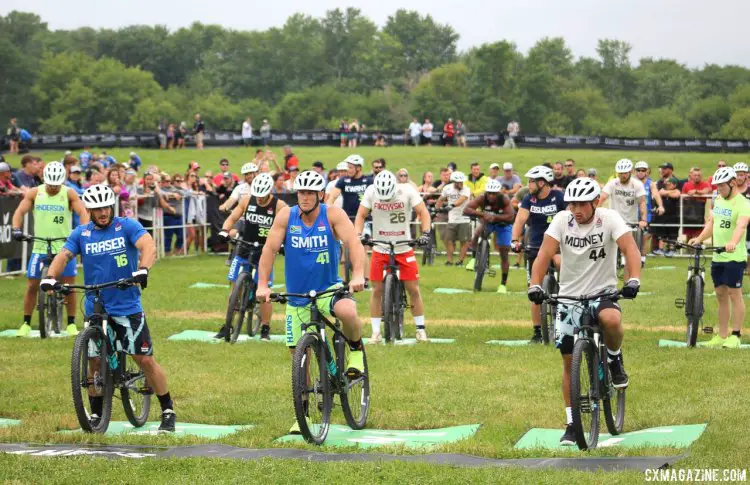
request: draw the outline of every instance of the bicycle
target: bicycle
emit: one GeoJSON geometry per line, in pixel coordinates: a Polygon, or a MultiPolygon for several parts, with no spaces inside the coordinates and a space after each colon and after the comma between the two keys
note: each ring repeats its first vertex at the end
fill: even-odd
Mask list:
{"type": "Polygon", "coordinates": [[[72,353],[71,366],[71,384],[73,403],[77,418],[81,427],[85,432],[104,433],[108,427],[112,410],[112,399],[115,387],[119,389],[123,408],[129,422],[135,427],[141,427],[147,422],[153,390],[147,385],[145,375],[133,358],[128,356],[119,345],[115,346],[113,330],[110,325],[101,296],[101,290],[111,288],[126,289],[136,284],[134,279],[129,278],[97,285],[62,285],[54,291],[68,295],[73,289],[79,289],[87,293],[94,292],[93,312],[88,318],[88,326],[77,335],[72,353]],[[101,396],[103,400],[102,412],[98,423],[91,423],[90,396],[101,396]]]}
{"type": "MultiPolygon", "coordinates": [[[[704,256],[703,251],[713,251],[720,253],[725,251],[725,247],[704,247],[700,245],[694,246],[676,241],[664,241],[676,247],[681,248],[690,249],[694,251],[693,259],[688,268],[688,276],[686,286],[686,295],[685,299],[679,298],[674,299],[676,308],[684,308],[687,321],[686,339],[688,347],[695,347],[697,339],[699,323],[701,324],[704,311],[705,254],[704,256]]],[[[713,334],[713,327],[701,325],[703,333],[709,334],[713,334]]]]}
{"type": "Polygon", "coordinates": [[[363,354],[364,372],[358,375],[349,375],[346,371],[346,358],[351,342],[342,332],[338,320],[332,323],[322,315],[317,306],[318,299],[328,295],[348,295],[348,287],[346,286],[318,292],[314,290],[304,294],[286,293],[271,293],[270,300],[279,303],[286,303],[291,296],[310,300],[310,322],[302,324],[303,334],[297,343],[293,356],[292,375],[292,386],[295,415],[302,435],[307,442],[319,445],[325,441],[330,427],[330,420],[333,404],[333,393],[339,394],[341,407],[348,425],[353,429],[361,429],[365,427],[370,405],[370,395],[367,357],[363,354]],[[327,328],[333,332],[333,351],[326,335],[327,328]]]}
{"type": "MultiPolygon", "coordinates": [[[[478,239],[475,254],[475,266],[473,271],[475,272],[474,285],[474,291],[480,292],[482,289],[482,284],[485,273],[492,277],[496,277],[496,271],[492,269],[490,264],[491,244],[491,236],[490,223],[485,223],[481,234],[478,239]]],[[[469,218],[473,221],[480,219],[473,216],[469,218]]]]}
{"type": "MultiPolygon", "coordinates": [[[[643,238],[644,229],[637,224],[626,224],[630,227],[630,231],[634,238],[639,251],[639,254],[643,254],[642,248],[643,238]]],[[[624,257],[621,252],[618,245],[617,254],[617,271],[618,279],[622,279],[624,275],[624,270],[625,266],[624,257]]]]}
{"type": "Polygon", "coordinates": [[[578,296],[546,295],[546,299],[558,306],[562,300],[577,301],[582,312],[580,327],[575,327],[570,378],[570,393],[573,423],[578,447],[582,450],[597,448],[599,435],[600,413],[599,402],[601,402],[608,431],[613,436],[621,433],[624,425],[626,396],[625,388],[616,389],[613,384],[607,360],[607,351],[597,317],[589,304],[596,299],[609,299],[616,302],[621,296],[620,290],[607,290],[599,294],[578,296]]]}
{"type": "MultiPolygon", "coordinates": [[[[544,300],[540,306],[542,339],[544,344],[548,345],[555,340],[556,331],[557,305],[544,300]]],[[[556,294],[559,290],[558,277],[558,273],[553,261],[551,261],[548,267],[541,286],[545,294],[549,295],[556,294]]],[[[521,243],[520,249],[524,254],[528,253],[527,247],[521,243]]]]}
{"type": "MultiPolygon", "coordinates": [[[[56,293],[49,294],[40,290],[39,289],[37,299],[37,308],[39,315],[39,325],[40,337],[43,339],[51,335],[53,330],[57,334],[61,334],[63,321],[63,309],[66,298],[56,293]]],[[[59,241],[66,241],[68,238],[44,238],[28,235],[24,235],[24,241],[31,242],[45,242],[47,246],[46,251],[46,255],[42,260],[42,270],[40,276],[40,280],[46,279],[49,267],[55,255],[52,251],[52,243],[59,241]]]]}
{"type": "Polygon", "coordinates": [[[257,268],[255,261],[259,246],[258,242],[251,243],[235,236],[231,241],[238,246],[243,245],[250,247],[250,253],[248,254],[249,270],[240,272],[230,294],[225,321],[226,332],[224,337],[226,342],[236,343],[240,335],[242,326],[248,316],[248,334],[251,338],[259,332],[261,324],[260,310],[255,298],[255,294],[257,287],[253,276],[257,268]]]}
{"type": "Polygon", "coordinates": [[[433,265],[435,256],[437,253],[437,239],[435,221],[436,215],[440,213],[446,213],[449,211],[443,208],[437,209],[430,205],[429,209],[429,213],[431,221],[430,232],[430,243],[423,248],[422,261],[422,265],[433,265]]]}
{"type": "Polygon", "coordinates": [[[364,243],[372,247],[377,244],[385,245],[389,247],[389,262],[385,269],[385,275],[383,281],[382,312],[384,328],[384,337],[387,343],[393,340],[401,340],[403,337],[403,326],[405,309],[409,307],[407,299],[405,287],[399,277],[399,271],[396,259],[395,246],[401,244],[407,244],[411,246],[416,244],[415,240],[396,241],[396,242],[381,240],[369,240],[364,243]]]}

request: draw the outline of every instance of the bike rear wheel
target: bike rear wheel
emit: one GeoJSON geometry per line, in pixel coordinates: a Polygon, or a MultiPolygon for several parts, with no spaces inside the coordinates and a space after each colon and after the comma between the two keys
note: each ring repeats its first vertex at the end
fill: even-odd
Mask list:
{"type": "Polygon", "coordinates": [[[397,293],[397,280],[395,275],[390,273],[385,275],[383,289],[382,311],[384,328],[384,337],[387,342],[401,337],[397,330],[398,326],[397,293]]]}
{"type": "MultiPolygon", "coordinates": [[[[553,321],[554,317],[552,314],[552,308],[549,302],[548,303],[545,299],[540,306],[541,318],[541,328],[543,341],[545,345],[548,345],[553,338],[554,340],[554,330],[550,331],[550,327],[554,325],[553,321]]],[[[553,281],[549,274],[544,276],[542,287],[546,295],[554,294],[553,281]]]]}
{"type": "Polygon", "coordinates": [[[248,280],[250,276],[248,272],[242,271],[239,275],[232,289],[229,300],[225,322],[225,327],[227,330],[225,334],[225,341],[235,343],[240,334],[246,311],[247,304],[248,280]]]}
{"type": "MultiPolygon", "coordinates": [[[[346,387],[340,390],[340,397],[342,410],[348,425],[353,429],[362,429],[365,427],[369,411],[370,399],[369,372],[364,345],[363,347],[364,373],[361,375],[351,380],[347,377],[345,379],[346,387]]],[[[338,338],[336,344],[336,350],[337,360],[339,363],[338,367],[342,372],[346,370],[346,357],[351,350],[345,339],[338,338]]]]}
{"type": "MultiPolygon", "coordinates": [[[[55,317],[52,323],[53,329],[56,334],[60,334],[62,330],[63,322],[63,312],[65,300],[64,298],[60,298],[57,294],[50,296],[52,303],[55,307],[56,311],[55,317]]],[[[68,296],[71,298],[73,296],[68,296]]]]}
{"type": "Polygon", "coordinates": [[[81,428],[86,432],[99,433],[104,433],[108,427],[112,408],[113,380],[107,362],[107,348],[104,333],[100,326],[89,326],[76,337],[71,360],[71,384],[73,405],[81,428]],[[89,417],[93,414],[89,394],[98,395],[103,398],[102,411],[98,425],[93,427],[89,417]]]}
{"type": "Polygon", "coordinates": [[[593,449],[597,447],[599,433],[599,400],[598,385],[599,379],[597,375],[599,366],[598,357],[592,342],[586,339],[579,339],[574,346],[572,356],[570,383],[571,402],[573,425],[575,432],[577,444],[580,450],[593,449]]]}
{"type": "Polygon", "coordinates": [[[611,374],[606,364],[607,360],[607,354],[606,347],[602,345],[600,348],[600,361],[602,364],[603,377],[600,381],[600,386],[602,398],[602,406],[608,431],[613,436],[622,433],[624,425],[625,413],[626,389],[616,389],[613,384],[611,374]]]}
{"type": "MultiPolygon", "coordinates": [[[[45,292],[38,288],[37,306],[39,319],[39,327],[40,337],[43,339],[49,337],[52,332],[53,322],[56,318],[56,306],[53,302],[53,298],[45,292]]],[[[40,277],[42,280],[47,278],[48,267],[43,267],[40,277]]]]}
{"type": "Polygon", "coordinates": [[[475,264],[475,268],[474,291],[478,292],[482,290],[482,281],[488,264],[489,248],[488,242],[484,239],[479,242],[476,254],[475,264]]]}
{"type": "Polygon", "coordinates": [[[704,287],[703,280],[700,275],[694,275],[688,280],[685,310],[687,321],[686,338],[688,347],[695,347],[699,330],[699,324],[703,314],[703,295],[704,287]]]}
{"type": "Polygon", "coordinates": [[[124,353],[118,353],[120,370],[122,368],[122,376],[124,380],[121,384],[120,392],[123,408],[128,421],[135,427],[140,427],[144,425],[148,419],[150,408],[152,389],[147,385],[145,375],[132,357],[124,353]]]}
{"type": "Polygon", "coordinates": [[[292,372],[292,385],[295,414],[302,435],[307,442],[319,445],[325,441],[330,425],[330,420],[333,396],[330,386],[330,377],[323,345],[318,334],[312,333],[306,333],[300,338],[295,349],[292,372]]]}

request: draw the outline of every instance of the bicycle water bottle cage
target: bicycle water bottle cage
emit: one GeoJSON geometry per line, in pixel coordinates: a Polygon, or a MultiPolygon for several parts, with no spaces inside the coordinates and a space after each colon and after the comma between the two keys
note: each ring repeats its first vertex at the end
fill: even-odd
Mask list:
{"type": "Polygon", "coordinates": [[[685,307],[686,302],[684,298],[676,298],[674,302],[676,308],[681,309],[685,307]]]}
{"type": "Polygon", "coordinates": [[[706,334],[713,334],[713,327],[708,326],[704,326],[702,329],[702,331],[706,334]]]}

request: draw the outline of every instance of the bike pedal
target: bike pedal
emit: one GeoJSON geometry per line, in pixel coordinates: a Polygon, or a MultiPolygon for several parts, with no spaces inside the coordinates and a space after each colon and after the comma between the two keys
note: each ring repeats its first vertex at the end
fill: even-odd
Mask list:
{"type": "Polygon", "coordinates": [[[685,303],[686,303],[685,299],[680,298],[676,298],[674,302],[676,308],[681,309],[685,307],[685,303]]]}
{"type": "Polygon", "coordinates": [[[705,334],[713,334],[713,327],[710,327],[704,326],[702,330],[705,334]]]}

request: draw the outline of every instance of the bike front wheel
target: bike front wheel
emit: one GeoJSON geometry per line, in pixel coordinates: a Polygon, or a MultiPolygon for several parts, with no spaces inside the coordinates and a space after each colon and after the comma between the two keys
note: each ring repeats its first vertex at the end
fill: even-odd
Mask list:
{"type": "Polygon", "coordinates": [[[479,242],[475,260],[475,268],[474,291],[480,292],[482,289],[483,278],[487,268],[488,263],[489,249],[486,239],[479,242]]]}
{"type": "MultiPolygon", "coordinates": [[[[343,413],[349,426],[353,429],[362,429],[365,427],[369,411],[370,400],[369,371],[364,345],[362,349],[363,354],[364,368],[364,372],[359,376],[350,380],[348,377],[341,381],[345,383],[345,387],[340,390],[340,398],[343,413]]],[[[337,360],[340,362],[339,368],[345,372],[346,357],[351,350],[345,339],[341,338],[337,342],[337,355],[341,357],[337,360]]]]}
{"type": "Polygon", "coordinates": [[[319,335],[314,333],[306,333],[299,340],[294,352],[292,372],[292,386],[295,415],[302,435],[307,442],[319,445],[325,441],[329,430],[333,397],[330,385],[330,378],[325,351],[319,335]]]}
{"type": "Polygon", "coordinates": [[[699,329],[699,325],[703,312],[703,293],[704,289],[703,279],[698,275],[693,275],[688,282],[687,289],[685,310],[687,322],[686,337],[688,347],[695,347],[699,329]]]}
{"type": "Polygon", "coordinates": [[[392,340],[401,338],[399,330],[399,321],[398,298],[397,287],[398,283],[395,274],[389,273],[384,277],[383,290],[382,310],[384,331],[384,337],[387,342],[392,340]]]}
{"type": "Polygon", "coordinates": [[[151,400],[152,390],[147,384],[145,375],[132,357],[123,353],[119,353],[119,365],[122,370],[123,381],[121,385],[120,391],[123,408],[128,421],[135,427],[140,427],[145,424],[149,416],[151,400]]]}
{"type": "Polygon", "coordinates": [[[242,325],[244,320],[247,306],[247,294],[249,285],[248,280],[250,277],[249,273],[242,271],[236,280],[231,292],[226,315],[225,324],[227,331],[225,334],[225,341],[231,341],[231,343],[235,343],[240,334],[242,325]]]}
{"type": "Polygon", "coordinates": [[[582,450],[593,449],[597,446],[599,434],[599,399],[598,386],[599,378],[598,374],[600,363],[592,342],[586,338],[577,340],[573,348],[570,379],[570,386],[573,427],[575,431],[577,446],[582,450]]]}
{"type": "Polygon", "coordinates": [[[112,408],[113,380],[107,362],[107,348],[104,333],[100,326],[90,326],[77,335],[73,350],[71,362],[71,381],[73,405],[82,430],[93,433],[104,433],[108,427],[112,408]],[[91,397],[102,397],[102,408],[98,423],[92,423],[91,417],[93,414],[91,397]]]}
{"type": "MultiPolygon", "coordinates": [[[[554,339],[554,330],[550,328],[554,325],[553,321],[554,317],[552,313],[552,306],[548,301],[544,300],[540,306],[541,318],[541,328],[543,341],[546,346],[554,339]]],[[[553,282],[550,275],[546,275],[543,280],[542,287],[546,295],[554,294],[553,282]]]]}
{"type": "MultiPolygon", "coordinates": [[[[57,318],[56,313],[55,297],[47,294],[48,293],[38,289],[37,305],[39,320],[39,327],[40,337],[44,339],[51,336],[54,320],[57,318]]],[[[41,279],[46,279],[48,269],[44,267],[40,276],[41,279]]]]}

